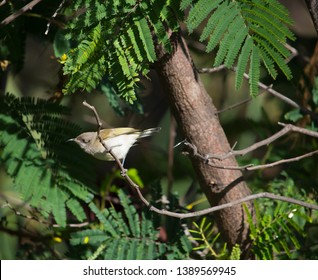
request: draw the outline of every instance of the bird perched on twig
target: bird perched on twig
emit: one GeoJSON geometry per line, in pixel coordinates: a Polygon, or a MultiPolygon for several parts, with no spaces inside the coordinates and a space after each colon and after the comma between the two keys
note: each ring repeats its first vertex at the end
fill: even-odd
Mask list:
{"type": "Polygon", "coordinates": [[[148,137],[160,131],[161,129],[160,127],[143,130],[126,127],[120,128],[102,129],[99,134],[108,150],[102,145],[98,136],[98,132],[86,132],[81,134],[75,138],[67,140],[76,142],[85,152],[93,156],[98,159],[108,161],[113,161],[115,160],[112,155],[107,151],[111,150],[119,160],[122,160],[122,166],[124,163],[124,161],[131,147],[137,143],[139,139],[143,138],[148,137]]]}

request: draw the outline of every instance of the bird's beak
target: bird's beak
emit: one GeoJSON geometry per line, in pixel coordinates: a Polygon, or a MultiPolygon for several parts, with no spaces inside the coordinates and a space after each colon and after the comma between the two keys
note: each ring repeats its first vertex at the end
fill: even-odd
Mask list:
{"type": "Polygon", "coordinates": [[[71,142],[77,140],[75,138],[71,138],[71,139],[66,140],[66,142],[71,142]]]}

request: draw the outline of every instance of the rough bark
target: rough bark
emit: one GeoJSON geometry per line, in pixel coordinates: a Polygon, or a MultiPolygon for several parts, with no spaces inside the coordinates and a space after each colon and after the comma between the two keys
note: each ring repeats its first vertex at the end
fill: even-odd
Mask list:
{"type": "MultiPolygon", "coordinates": [[[[230,148],[228,141],[216,114],[216,110],[211,98],[207,93],[193,65],[187,46],[182,37],[178,34],[173,34],[171,39],[174,43],[174,52],[170,54],[166,54],[160,45],[156,46],[157,54],[159,59],[156,65],[156,69],[168,98],[178,124],[184,133],[184,137],[198,148],[198,152],[202,154],[214,153],[215,154],[222,154],[228,152],[230,148]]],[[[191,159],[200,183],[202,189],[206,195],[211,205],[218,205],[244,197],[250,194],[250,191],[246,184],[243,180],[241,172],[237,170],[214,169],[192,155],[191,159]]],[[[240,244],[243,255],[246,258],[250,243],[249,236],[249,228],[243,206],[239,205],[215,213],[215,217],[219,228],[229,245],[240,244]]],[[[216,160],[214,163],[226,166],[234,166],[238,164],[233,156],[221,162],[216,160]]],[[[248,208],[253,209],[252,203],[247,203],[248,208]]]]}
{"type": "Polygon", "coordinates": [[[307,5],[309,11],[315,28],[317,33],[318,33],[318,4],[317,0],[307,0],[305,1],[307,5]]]}

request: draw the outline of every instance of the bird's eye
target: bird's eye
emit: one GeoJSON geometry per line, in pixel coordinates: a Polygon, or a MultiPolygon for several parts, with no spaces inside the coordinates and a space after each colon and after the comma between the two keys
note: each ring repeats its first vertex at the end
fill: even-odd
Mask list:
{"type": "Polygon", "coordinates": [[[81,141],[86,144],[90,142],[90,140],[88,139],[82,138],[81,141]]]}

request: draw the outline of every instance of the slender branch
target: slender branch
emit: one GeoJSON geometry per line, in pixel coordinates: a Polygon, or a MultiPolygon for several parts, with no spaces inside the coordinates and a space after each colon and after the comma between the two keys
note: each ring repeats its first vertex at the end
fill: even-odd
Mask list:
{"type": "Polygon", "coordinates": [[[168,162],[167,175],[168,183],[167,192],[168,194],[172,192],[171,191],[173,183],[173,175],[174,155],[174,146],[176,135],[176,121],[174,117],[171,112],[170,117],[170,125],[169,134],[168,153],[168,162]]]}
{"type": "Polygon", "coordinates": [[[316,154],[318,154],[318,150],[316,150],[302,155],[287,159],[284,159],[271,163],[260,165],[249,167],[246,168],[246,170],[251,171],[273,167],[279,165],[286,163],[288,163],[298,161],[305,158],[310,157],[316,154]]]}
{"type": "Polygon", "coordinates": [[[318,154],[318,150],[317,150],[298,156],[292,158],[279,160],[271,163],[253,166],[255,165],[251,164],[250,164],[242,166],[227,166],[215,164],[211,162],[209,158],[205,155],[202,155],[197,152],[197,148],[192,144],[186,141],[182,142],[188,147],[192,149],[193,155],[199,158],[211,167],[216,168],[230,170],[240,170],[251,171],[268,168],[287,163],[298,161],[305,158],[318,154]]]}
{"type": "MultiPolygon", "coordinates": [[[[294,101],[284,95],[273,89],[272,88],[271,86],[266,85],[261,82],[258,82],[258,84],[259,88],[263,89],[274,96],[278,98],[284,102],[297,109],[302,109],[301,106],[294,101]]],[[[244,78],[248,80],[250,79],[249,75],[246,73],[244,73],[244,78]]],[[[232,70],[236,72],[236,67],[233,67],[232,70]]],[[[307,110],[309,111],[308,108],[307,110]]]]}
{"type": "MultiPolygon", "coordinates": [[[[216,114],[220,114],[226,111],[228,111],[236,108],[253,100],[254,98],[255,97],[251,97],[247,98],[225,108],[217,111],[216,114]]],[[[266,91],[261,91],[263,92],[259,92],[256,96],[259,96],[265,92],[266,91]]]]}
{"type": "MultiPolygon", "coordinates": [[[[258,87],[266,91],[272,95],[276,97],[292,107],[298,109],[307,114],[311,116],[314,120],[318,120],[318,117],[316,113],[312,111],[307,108],[296,103],[296,102],[282,94],[272,88],[272,85],[269,86],[261,82],[258,82],[258,87]]],[[[222,65],[214,68],[206,68],[198,69],[199,74],[200,73],[213,73],[221,70],[225,68],[225,67],[226,66],[222,65]]],[[[234,107],[238,106],[250,101],[253,99],[248,99],[236,104],[231,106],[230,109],[234,107]]],[[[250,76],[246,73],[243,74],[243,75],[245,79],[249,80],[250,76]]],[[[237,71],[236,67],[231,67],[230,69],[235,72],[237,71]]],[[[297,56],[297,51],[293,51],[293,58],[296,54],[297,56]]],[[[222,112],[228,109],[226,109],[219,111],[222,112]]]]}
{"type": "Polygon", "coordinates": [[[299,54],[297,49],[288,44],[283,45],[291,52],[291,55],[287,58],[285,60],[286,63],[288,63],[299,54]]]}
{"type": "MultiPolygon", "coordinates": [[[[236,156],[242,156],[263,146],[268,145],[277,139],[281,137],[289,132],[296,132],[314,137],[318,138],[318,132],[313,131],[303,128],[298,127],[291,124],[287,124],[281,123],[279,122],[278,124],[284,127],[279,131],[271,136],[248,147],[240,150],[235,150],[237,151],[232,150],[227,153],[222,155],[218,155],[208,154],[204,156],[204,160],[213,159],[223,160],[233,155],[236,156]]],[[[193,150],[196,150],[192,147],[189,147],[193,150]]],[[[189,144],[186,145],[190,146],[189,144]]]]}
{"type": "MultiPolygon", "coordinates": [[[[272,90],[272,85],[269,86],[264,84],[260,82],[258,82],[258,87],[268,92],[276,97],[280,99],[291,106],[298,109],[301,109],[300,105],[295,102],[289,98],[278,92],[273,89],[272,90]]],[[[221,70],[225,68],[225,67],[226,66],[222,65],[214,68],[206,68],[198,69],[198,72],[201,73],[214,73],[221,70]]],[[[244,78],[248,80],[250,79],[249,75],[246,73],[244,73],[244,78]]],[[[237,71],[237,68],[235,67],[231,67],[230,69],[235,72],[237,71]]]]}
{"type": "MultiPolygon", "coordinates": [[[[8,208],[12,211],[13,211],[15,215],[26,219],[35,221],[39,223],[47,226],[60,227],[62,227],[61,226],[57,224],[53,224],[53,226],[51,223],[40,219],[35,216],[27,215],[22,213],[16,209],[7,201],[5,201],[7,202],[0,206],[0,208],[5,209],[3,208],[8,208]]],[[[90,223],[86,222],[82,222],[84,223],[72,224],[67,224],[68,227],[72,227],[76,228],[88,226],[87,225],[90,223]]]]}
{"type": "Polygon", "coordinates": [[[47,35],[50,29],[51,24],[52,20],[56,17],[58,13],[62,8],[66,0],[62,0],[60,4],[56,10],[47,24],[47,26],[46,30],[44,34],[47,35]]]}
{"type": "Polygon", "coordinates": [[[318,33],[318,4],[316,0],[305,0],[306,4],[311,16],[313,23],[314,26],[317,33],[318,33]]]}
{"type": "Polygon", "coordinates": [[[83,101],[83,105],[87,107],[93,111],[96,121],[97,125],[97,132],[99,135],[102,125],[102,123],[96,110],[95,107],[89,104],[85,101],[83,101]]]}
{"type": "Polygon", "coordinates": [[[16,209],[7,201],[6,202],[6,203],[2,205],[1,206],[0,208],[8,208],[13,211],[16,216],[20,216],[21,217],[29,220],[33,220],[38,222],[42,224],[48,225],[51,224],[45,221],[41,220],[35,216],[27,215],[22,213],[16,209]]]}
{"type": "Polygon", "coordinates": [[[100,137],[100,132],[102,127],[102,123],[98,114],[94,106],[90,105],[85,100],[82,104],[92,110],[94,114],[97,124],[97,134],[100,142],[108,153],[112,156],[118,165],[120,167],[122,176],[124,176],[125,175],[127,170],[124,168],[121,162],[111,149],[107,147],[107,146],[104,142],[101,136],[100,137]]]}
{"type": "MultiPolygon", "coordinates": [[[[75,228],[80,228],[85,227],[89,225],[89,222],[81,222],[83,223],[73,224],[67,224],[66,227],[75,228]]],[[[61,227],[61,226],[57,224],[53,224],[53,227],[57,228],[61,227]]]]}
{"type": "Polygon", "coordinates": [[[210,68],[203,68],[197,69],[198,73],[213,73],[218,72],[222,70],[226,69],[228,68],[224,65],[221,65],[216,67],[210,68]]]}
{"type": "MultiPolygon", "coordinates": [[[[131,187],[135,189],[138,195],[141,200],[150,210],[159,214],[177,218],[181,219],[195,217],[204,215],[240,204],[246,202],[256,199],[261,198],[269,198],[291,203],[312,209],[318,210],[318,205],[315,205],[292,198],[282,196],[264,192],[252,195],[220,205],[212,207],[199,211],[188,213],[177,213],[163,209],[159,209],[151,205],[149,201],[144,197],[140,189],[139,185],[132,181],[132,180],[127,173],[119,159],[116,156],[103,142],[101,137],[99,136],[100,142],[108,152],[112,155],[120,169],[123,177],[128,183],[131,187]]],[[[100,132],[101,126],[101,122],[98,114],[94,106],[90,105],[85,101],[82,104],[92,110],[95,116],[98,126],[98,135],[100,132]]]]}
{"type": "Polygon", "coordinates": [[[6,18],[0,23],[0,27],[2,25],[6,25],[13,21],[14,20],[18,17],[23,14],[29,10],[30,10],[36,5],[43,0],[34,0],[27,4],[23,7],[6,18]]]}

